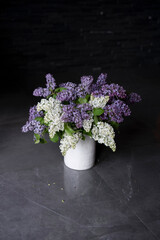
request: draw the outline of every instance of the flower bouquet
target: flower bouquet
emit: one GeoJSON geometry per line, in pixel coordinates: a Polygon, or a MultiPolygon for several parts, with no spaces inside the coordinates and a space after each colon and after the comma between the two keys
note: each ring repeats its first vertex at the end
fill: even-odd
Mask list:
{"type": "Polygon", "coordinates": [[[129,107],[130,104],[141,101],[141,97],[136,93],[128,93],[123,87],[113,83],[110,84],[106,82],[107,77],[107,73],[101,73],[94,84],[92,76],[82,76],[79,85],[71,82],[62,83],[57,88],[55,80],[51,74],[46,74],[46,87],[44,88],[39,87],[33,91],[33,95],[42,98],[36,105],[30,108],[29,113],[29,119],[22,128],[22,132],[34,131],[34,143],[46,143],[45,134],[49,134],[49,137],[52,142],[58,142],[60,139],[60,149],[63,156],[65,156],[67,152],[70,148],[74,149],[80,140],[84,140],[88,136],[99,143],[109,147],[114,151],[116,150],[115,135],[115,131],[118,127],[120,123],[124,121],[124,117],[130,115],[131,111],[129,107]]]}

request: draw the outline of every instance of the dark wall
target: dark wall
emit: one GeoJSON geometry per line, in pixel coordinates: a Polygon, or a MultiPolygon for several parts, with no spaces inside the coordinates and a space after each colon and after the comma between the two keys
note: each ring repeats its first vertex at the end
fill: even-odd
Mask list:
{"type": "Polygon", "coordinates": [[[51,72],[58,81],[77,81],[81,75],[87,74],[96,75],[102,72],[112,71],[117,68],[147,67],[153,65],[159,66],[160,62],[160,1],[121,0],[102,0],[96,1],[92,0],[66,1],[59,0],[37,1],[13,0],[1,5],[1,12],[0,17],[1,23],[0,27],[1,35],[1,55],[3,62],[1,65],[1,77],[5,86],[1,91],[22,91],[22,89],[29,92],[39,85],[43,85],[45,73],[51,72]]]}

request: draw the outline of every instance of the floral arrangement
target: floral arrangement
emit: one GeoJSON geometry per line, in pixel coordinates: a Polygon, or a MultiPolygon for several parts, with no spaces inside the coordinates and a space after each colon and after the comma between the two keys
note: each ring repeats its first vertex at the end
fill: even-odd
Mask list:
{"type": "Polygon", "coordinates": [[[124,117],[130,115],[131,111],[128,105],[141,101],[141,97],[136,93],[128,93],[123,87],[113,83],[109,84],[106,81],[107,77],[107,73],[101,73],[94,84],[92,76],[82,76],[79,85],[71,82],[62,83],[57,88],[55,80],[51,74],[46,74],[46,87],[44,88],[39,87],[34,90],[33,95],[42,98],[38,104],[30,108],[29,113],[29,118],[25,125],[22,128],[22,132],[33,131],[35,143],[46,143],[44,136],[48,134],[51,141],[56,142],[60,141],[60,148],[62,155],[65,155],[69,148],[75,148],[80,139],[85,140],[85,136],[87,135],[100,143],[110,147],[114,151],[116,150],[115,135],[115,131],[118,127],[120,123],[124,121],[124,117]]]}

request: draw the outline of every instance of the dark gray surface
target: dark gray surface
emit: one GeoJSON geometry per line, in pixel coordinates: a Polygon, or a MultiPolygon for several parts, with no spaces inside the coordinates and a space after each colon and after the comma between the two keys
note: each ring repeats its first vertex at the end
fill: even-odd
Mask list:
{"type": "Polygon", "coordinates": [[[91,170],[83,171],[77,171],[71,170],[64,166],[62,157],[57,144],[49,143],[45,145],[34,145],[31,134],[21,134],[21,127],[26,121],[29,104],[33,105],[33,100],[22,95],[7,95],[1,96],[0,143],[0,240],[99,240],[149,240],[160,239],[160,144],[160,139],[159,126],[160,122],[159,107],[159,83],[157,80],[160,72],[156,69],[149,69],[141,70],[134,69],[126,71],[116,70],[112,74],[117,80],[119,76],[121,82],[131,87],[128,88],[137,91],[142,95],[143,101],[133,109],[132,117],[126,119],[125,124],[121,127],[119,136],[117,136],[117,150],[114,154],[108,149],[101,145],[97,146],[98,151],[97,158],[97,164],[91,170]],[[131,81],[136,78],[136,83],[131,81]]]}

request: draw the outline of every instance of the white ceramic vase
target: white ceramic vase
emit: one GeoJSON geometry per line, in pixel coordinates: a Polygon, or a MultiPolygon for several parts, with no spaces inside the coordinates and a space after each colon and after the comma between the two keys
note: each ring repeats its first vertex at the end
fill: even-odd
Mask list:
{"type": "Polygon", "coordinates": [[[88,136],[86,136],[85,140],[79,140],[79,142],[77,144],[75,149],[69,149],[64,157],[64,162],[66,166],[72,169],[79,170],[85,170],[89,169],[93,167],[95,162],[95,141],[88,136]]]}

